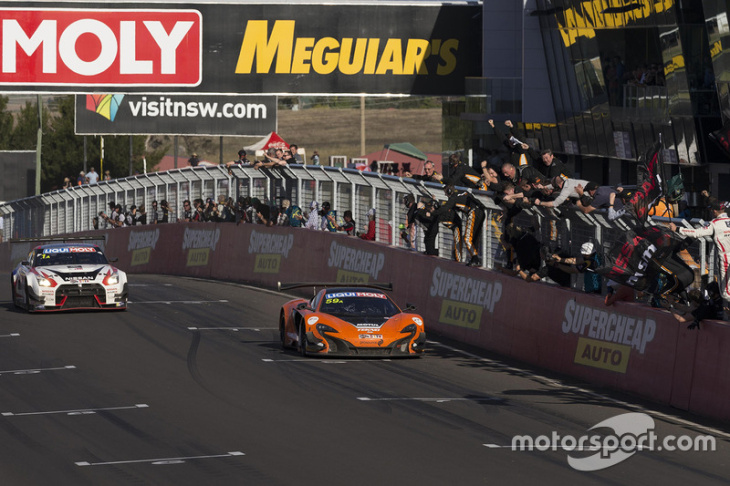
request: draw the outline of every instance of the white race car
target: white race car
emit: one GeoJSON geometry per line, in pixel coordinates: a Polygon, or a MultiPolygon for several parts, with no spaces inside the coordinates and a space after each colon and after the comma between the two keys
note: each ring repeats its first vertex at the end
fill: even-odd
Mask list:
{"type": "Polygon", "coordinates": [[[128,298],[127,278],[125,272],[111,266],[101,249],[95,244],[54,243],[37,246],[31,251],[26,261],[22,261],[11,274],[12,301],[16,307],[23,307],[29,311],[53,311],[87,309],[111,309],[126,310],[128,298]]]}

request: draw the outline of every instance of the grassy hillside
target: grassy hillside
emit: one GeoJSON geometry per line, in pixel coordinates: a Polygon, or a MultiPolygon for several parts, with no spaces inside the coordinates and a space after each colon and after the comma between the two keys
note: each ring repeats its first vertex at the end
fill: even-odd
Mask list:
{"type": "MultiPolygon", "coordinates": [[[[331,155],[345,155],[351,158],[361,156],[361,114],[359,109],[313,108],[299,111],[280,110],[278,114],[278,133],[288,143],[294,143],[306,149],[306,153],[309,157],[313,150],[317,150],[323,162],[331,155]]],[[[373,109],[365,111],[365,153],[380,151],[385,143],[409,142],[424,152],[441,152],[442,125],[440,108],[414,109],[401,109],[373,109]]],[[[207,160],[218,161],[219,140],[203,140],[185,136],[187,145],[207,160]]],[[[224,137],[224,160],[235,159],[237,151],[242,147],[255,142],[259,138],[233,137],[224,137]]],[[[187,149],[181,146],[181,155],[187,149]]]]}

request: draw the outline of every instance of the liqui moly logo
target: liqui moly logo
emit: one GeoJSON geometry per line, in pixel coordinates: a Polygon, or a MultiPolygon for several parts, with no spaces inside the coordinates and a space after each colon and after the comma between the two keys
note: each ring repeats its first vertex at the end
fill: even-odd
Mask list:
{"type": "Polygon", "coordinates": [[[200,12],[193,10],[167,10],[39,9],[0,9],[0,84],[106,86],[110,85],[193,86],[200,84],[202,73],[202,18],[200,12]]]}

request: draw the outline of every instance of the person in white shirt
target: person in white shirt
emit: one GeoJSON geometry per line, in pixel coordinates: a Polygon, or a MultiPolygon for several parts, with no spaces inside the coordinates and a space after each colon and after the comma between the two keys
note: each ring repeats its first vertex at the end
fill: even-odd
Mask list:
{"type": "Polygon", "coordinates": [[[94,167],[90,167],[89,171],[86,175],[86,179],[89,184],[94,184],[98,182],[99,178],[99,174],[95,172],[95,171],[94,167]]]}
{"type": "Polygon", "coordinates": [[[720,290],[725,301],[730,301],[730,276],[729,272],[730,262],[730,219],[723,204],[715,198],[711,198],[709,202],[709,207],[715,218],[702,228],[695,228],[677,227],[674,223],[670,223],[669,227],[672,231],[676,231],[683,235],[695,238],[711,236],[716,246],[719,259],[719,269],[718,273],[720,290]]]}

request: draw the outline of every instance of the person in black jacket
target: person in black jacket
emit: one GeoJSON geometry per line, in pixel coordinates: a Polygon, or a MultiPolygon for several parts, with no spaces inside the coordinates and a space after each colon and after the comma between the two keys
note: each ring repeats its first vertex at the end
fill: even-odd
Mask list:
{"type": "Polygon", "coordinates": [[[467,266],[481,266],[481,260],[479,256],[479,238],[485,217],[484,205],[469,192],[458,192],[453,185],[446,185],[445,192],[449,199],[436,211],[439,216],[446,214],[450,210],[455,210],[464,214],[464,228],[462,238],[467,251],[470,257],[467,266]]]}
{"type": "Polygon", "coordinates": [[[468,165],[463,163],[458,155],[459,154],[452,154],[449,158],[449,176],[445,181],[445,185],[450,185],[466,187],[472,189],[487,190],[488,186],[482,178],[481,175],[468,165]]]}

